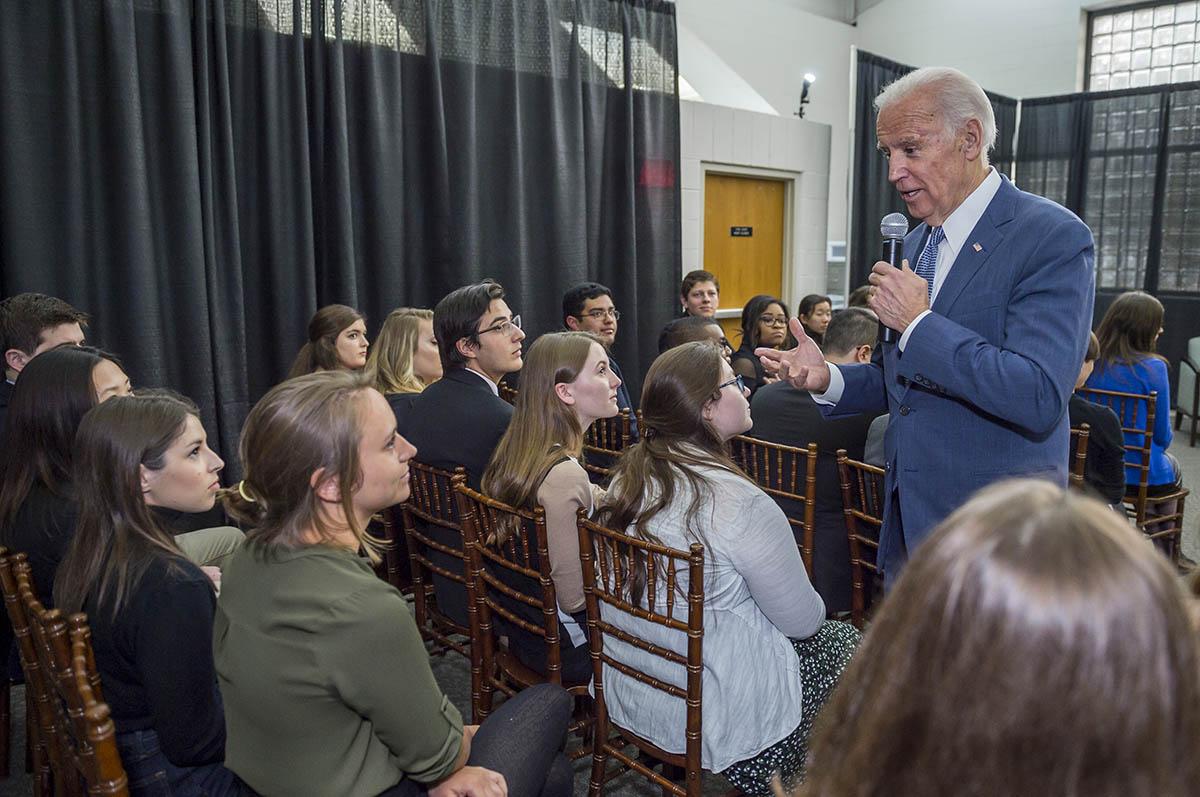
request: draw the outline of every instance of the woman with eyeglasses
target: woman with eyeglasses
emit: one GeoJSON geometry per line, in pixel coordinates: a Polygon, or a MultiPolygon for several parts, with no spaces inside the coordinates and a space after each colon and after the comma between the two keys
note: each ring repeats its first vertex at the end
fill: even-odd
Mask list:
{"type": "MultiPolygon", "coordinates": [[[[808,735],[814,719],[857,645],[859,634],[851,625],[825,621],[825,604],[810,583],[785,514],[729,457],[726,442],[752,427],[746,389],[715,347],[704,342],[690,342],[669,350],[657,358],[648,373],[642,395],[643,438],[618,460],[599,519],[606,525],[643,540],[682,550],[697,542],[705,547],[702,765],[706,769],[720,773],[746,795],[769,795],[771,775],[780,771],[787,782],[802,773],[808,735]]],[[[670,753],[684,752],[685,702],[607,665],[603,673],[605,698],[610,719],[670,753]]],[[[686,683],[683,668],[630,646],[621,646],[618,658],[681,690],[686,683]]],[[[680,649],[679,632],[616,612],[604,620],[653,643],[680,649]]],[[[628,601],[646,606],[645,572],[629,578],[628,601]]],[[[687,594],[687,573],[679,573],[679,592],[687,594]]],[[[664,611],[667,596],[659,589],[656,599],[664,611]]]]}
{"type": "Polygon", "coordinates": [[[731,362],[734,373],[740,375],[752,396],[760,386],[778,380],[767,374],[759,358],[754,354],[755,348],[764,347],[786,349],[794,347],[796,342],[788,330],[789,313],[785,304],[777,297],[761,294],[751,298],[744,307],[741,320],[741,347],[732,355],[731,362]]]}

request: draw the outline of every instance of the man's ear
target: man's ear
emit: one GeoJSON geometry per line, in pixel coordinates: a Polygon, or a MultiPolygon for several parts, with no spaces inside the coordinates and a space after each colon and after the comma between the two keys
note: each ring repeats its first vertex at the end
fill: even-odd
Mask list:
{"type": "Polygon", "coordinates": [[[872,345],[864,344],[859,346],[856,352],[856,362],[861,363],[870,363],[873,351],[872,345]]]}
{"type": "Polygon", "coordinates": [[[19,349],[15,348],[11,348],[5,351],[5,367],[19,373],[20,373],[32,358],[27,354],[19,349]]]}
{"type": "Polygon", "coordinates": [[[462,337],[457,340],[455,344],[457,350],[464,358],[471,359],[477,359],[478,345],[472,341],[470,337],[462,337]]]}
{"type": "Polygon", "coordinates": [[[569,316],[565,318],[565,324],[567,328],[572,331],[580,331],[579,320],[573,316],[569,316]]]}
{"type": "Polygon", "coordinates": [[[337,478],[332,475],[326,475],[325,468],[319,468],[310,476],[310,485],[320,501],[327,503],[341,503],[340,489],[337,478]]]}
{"type": "Polygon", "coordinates": [[[961,148],[968,160],[975,160],[980,157],[983,144],[983,132],[981,122],[973,118],[968,120],[961,133],[961,148]]]}

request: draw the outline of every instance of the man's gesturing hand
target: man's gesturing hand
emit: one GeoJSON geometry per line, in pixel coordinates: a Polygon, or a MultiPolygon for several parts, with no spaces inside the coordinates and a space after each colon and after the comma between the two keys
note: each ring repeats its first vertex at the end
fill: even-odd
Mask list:
{"type": "Polygon", "coordinates": [[[799,319],[793,317],[788,325],[798,344],[795,348],[785,351],[762,347],[756,349],[755,353],[769,374],[786,380],[796,388],[821,393],[827,390],[830,384],[830,375],[829,368],[820,349],[814,341],[807,336],[799,319]]]}

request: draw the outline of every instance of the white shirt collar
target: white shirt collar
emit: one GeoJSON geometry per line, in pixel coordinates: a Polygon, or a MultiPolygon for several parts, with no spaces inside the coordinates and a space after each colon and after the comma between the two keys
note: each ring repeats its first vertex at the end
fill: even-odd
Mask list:
{"type": "Polygon", "coordinates": [[[961,251],[968,238],[984,214],[987,208],[1002,184],[1002,180],[995,168],[989,166],[989,172],[981,183],[944,221],[942,227],[945,237],[945,243],[949,244],[954,255],[961,251]]]}
{"type": "Polygon", "coordinates": [[[469,367],[465,367],[464,370],[474,374],[485,381],[491,390],[495,395],[499,396],[498,385],[487,376],[480,372],[469,367]]]}

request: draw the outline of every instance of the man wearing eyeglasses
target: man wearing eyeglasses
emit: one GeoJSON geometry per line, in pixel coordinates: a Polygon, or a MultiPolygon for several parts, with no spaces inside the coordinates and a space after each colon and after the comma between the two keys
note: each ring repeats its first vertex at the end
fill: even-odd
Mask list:
{"type": "Polygon", "coordinates": [[[501,285],[491,280],[455,289],[435,306],[433,323],[444,374],[417,398],[401,432],[417,449],[417,461],[450,471],[461,465],[466,469],[469,485],[477,489],[492,452],[509,424],[512,414],[512,406],[499,397],[498,384],[504,375],[521,370],[523,333],[519,315],[514,315],[504,299],[505,293],[501,285]]]}
{"type": "Polygon", "coordinates": [[[622,381],[617,390],[618,408],[630,410],[631,436],[636,440],[638,436],[635,414],[623,374],[612,353],[621,314],[615,307],[610,289],[598,283],[584,282],[573,287],[563,295],[562,304],[563,323],[568,330],[589,332],[600,338],[609,354],[610,369],[622,381]]]}

